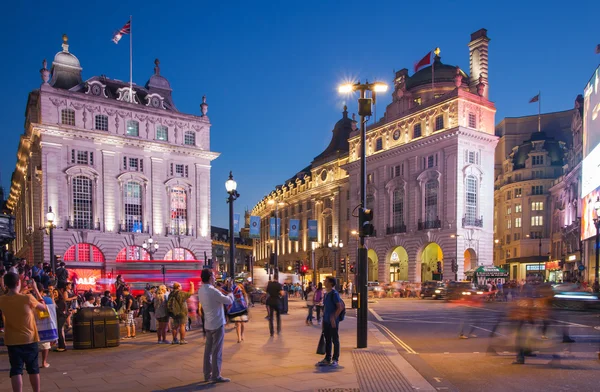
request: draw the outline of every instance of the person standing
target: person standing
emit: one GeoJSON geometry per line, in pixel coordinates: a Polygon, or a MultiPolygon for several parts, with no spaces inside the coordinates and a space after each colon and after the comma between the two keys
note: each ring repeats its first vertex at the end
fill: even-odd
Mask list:
{"type": "Polygon", "coordinates": [[[323,299],[324,295],[323,290],[323,286],[321,282],[319,282],[317,288],[315,292],[314,300],[314,304],[316,309],[316,314],[318,325],[321,325],[321,315],[323,307],[323,299]]]}
{"type": "Polygon", "coordinates": [[[281,284],[277,281],[270,281],[267,286],[267,292],[268,296],[267,301],[267,305],[269,309],[269,324],[270,336],[274,336],[274,331],[273,318],[276,314],[277,328],[278,335],[281,331],[281,321],[280,314],[282,297],[285,295],[284,290],[281,284]]]}
{"type": "Polygon", "coordinates": [[[134,310],[138,309],[139,305],[137,301],[131,293],[130,295],[129,288],[125,286],[123,290],[123,304],[126,316],[125,321],[127,336],[122,339],[130,339],[136,337],[135,323],[134,316],[134,310]]]}
{"type": "Polygon", "coordinates": [[[223,305],[227,306],[233,304],[233,294],[225,296],[219,290],[214,287],[214,277],[213,272],[209,269],[203,269],[201,274],[202,284],[198,292],[198,299],[204,314],[204,324],[206,332],[206,341],[204,355],[203,371],[205,381],[217,383],[230,381],[230,379],[221,376],[222,353],[223,349],[225,317],[223,305]]]}
{"type": "Polygon", "coordinates": [[[4,338],[8,351],[10,366],[10,377],[13,392],[21,392],[23,386],[22,375],[24,366],[27,370],[33,392],[40,392],[39,365],[38,361],[39,353],[38,344],[40,340],[35,320],[34,310],[48,311],[35,283],[32,287],[33,295],[21,294],[21,283],[17,274],[8,273],[3,276],[3,281],[8,293],[0,297],[0,310],[2,311],[5,325],[5,334],[4,338]]]}
{"type": "Polygon", "coordinates": [[[194,292],[194,286],[193,282],[190,282],[190,288],[189,292],[183,292],[181,289],[181,284],[177,282],[173,282],[173,290],[169,296],[167,304],[167,308],[173,321],[172,328],[173,339],[172,344],[179,344],[183,345],[188,343],[185,339],[186,332],[185,329],[188,319],[188,310],[187,301],[194,292]],[[178,331],[180,336],[181,341],[177,341],[178,331]]]}
{"type": "Polygon", "coordinates": [[[325,285],[327,292],[323,301],[324,306],[323,319],[323,332],[326,344],[326,354],[325,358],[317,363],[316,366],[328,366],[337,367],[340,354],[339,331],[338,332],[339,317],[343,309],[343,304],[339,294],[335,289],[337,283],[335,277],[328,276],[325,281],[325,285]],[[332,345],[333,347],[333,356],[332,353],[332,345]]]}
{"type": "Polygon", "coordinates": [[[246,292],[241,284],[235,284],[232,280],[228,280],[229,290],[227,290],[233,294],[233,301],[232,305],[228,307],[227,312],[230,321],[235,323],[236,332],[237,332],[238,343],[241,343],[244,339],[244,324],[248,322],[248,304],[246,292]]]}
{"type": "Polygon", "coordinates": [[[56,278],[58,282],[59,286],[61,284],[66,284],[68,280],[68,270],[67,270],[64,262],[59,263],[59,268],[56,269],[56,278]]]}
{"type": "Polygon", "coordinates": [[[157,332],[158,344],[170,344],[166,339],[167,327],[168,327],[169,317],[167,307],[166,285],[160,285],[155,296],[154,295],[153,303],[155,311],[155,315],[158,323],[157,332]]]}
{"type": "Polygon", "coordinates": [[[309,284],[306,291],[306,301],[308,310],[308,314],[306,320],[306,325],[312,325],[313,323],[313,315],[314,301],[315,291],[313,291],[313,287],[312,284],[309,284]]]}
{"type": "Polygon", "coordinates": [[[104,296],[101,299],[100,306],[103,307],[109,307],[113,309],[116,309],[116,304],[114,300],[112,299],[110,291],[109,292],[108,290],[104,292],[104,296]]]}

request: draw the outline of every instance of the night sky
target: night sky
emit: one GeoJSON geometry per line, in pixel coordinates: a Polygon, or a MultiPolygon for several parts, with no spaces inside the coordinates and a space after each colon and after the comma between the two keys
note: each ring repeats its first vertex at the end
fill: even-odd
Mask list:
{"type": "MultiPolygon", "coordinates": [[[[83,67],[83,80],[102,73],[113,79],[129,80],[129,37],[125,36],[117,46],[111,42],[112,34],[133,14],[133,80],[142,86],[153,73],[154,58],[161,60],[161,74],[170,81],[176,106],[181,112],[200,114],[201,97],[206,93],[211,123],[211,149],[222,154],[212,165],[212,225],[227,227],[225,180],[232,169],[241,197],[236,204],[236,213],[249,209],[268,192],[311,162],[328,144],[334,124],[340,119],[344,104],[348,104],[350,113],[356,112],[356,101],[345,102],[335,89],[340,82],[356,78],[392,82],[393,71],[408,67],[412,75],[412,65],[434,47],[440,47],[443,63],[457,65],[469,73],[468,43],[472,32],[485,27],[491,39],[489,53],[490,98],[497,106],[496,123],[503,118],[537,113],[537,104],[528,104],[529,99],[542,90],[542,112],[571,109],[600,60],[593,50],[599,42],[597,8],[592,1],[565,2],[551,1],[461,1],[461,7],[447,1],[412,2],[360,1],[187,2],[188,6],[168,7],[179,2],[9,2],[3,8],[1,57],[3,141],[0,146],[2,183],[8,193],[19,140],[23,130],[27,93],[41,84],[39,70],[44,57],[50,63],[60,49],[62,33],[69,35],[70,51],[78,57],[83,67]]],[[[391,97],[378,100],[377,115],[381,116],[391,97]]]]}

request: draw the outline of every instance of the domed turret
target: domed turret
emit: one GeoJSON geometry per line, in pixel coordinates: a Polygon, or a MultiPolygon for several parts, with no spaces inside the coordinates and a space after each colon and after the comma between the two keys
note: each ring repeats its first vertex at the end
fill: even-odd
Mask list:
{"type": "Polygon", "coordinates": [[[333,134],[330,143],[326,149],[313,160],[313,166],[317,166],[331,159],[347,153],[349,152],[349,146],[348,139],[351,132],[356,129],[356,120],[348,117],[347,107],[344,105],[343,117],[336,123],[332,132],[333,134]]]}
{"type": "MultiPolygon", "coordinates": [[[[436,55],[433,64],[424,68],[407,78],[406,83],[406,89],[410,90],[416,87],[427,85],[431,85],[432,81],[432,66],[433,68],[433,75],[436,85],[439,83],[449,83],[450,85],[454,85],[456,81],[457,71],[457,67],[452,65],[442,64],[440,55],[436,55]]],[[[468,87],[468,77],[459,67],[458,71],[462,77],[461,83],[466,87],[468,87]]]]}
{"type": "Polygon", "coordinates": [[[81,73],[82,69],[79,61],[76,56],[69,52],[68,38],[65,33],[62,38],[63,42],[62,46],[63,50],[55,55],[51,70],[52,78],[50,83],[54,88],[69,89],[81,83],[82,81],[81,73]]]}

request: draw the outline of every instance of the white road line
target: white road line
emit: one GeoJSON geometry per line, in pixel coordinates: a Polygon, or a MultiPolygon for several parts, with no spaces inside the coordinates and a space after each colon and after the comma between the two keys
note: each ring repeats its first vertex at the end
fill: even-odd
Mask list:
{"type": "Polygon", "coordinates": [[[378,323],[372,323],[382,329],[385,333],[387,333],[390,338],[402,347],[404,348],[407,353],[412,354],[417,354],[417,352],[413,350],[410,346],[397,337],[393,332],[383,325],[378,323]]]}
{"type": "Polygon", "coordinates": [[[507,336],[500,333],[487,329],[480,327],[472,325],[470,326],[473,328],[479,329],[481,330],[492,333],[496,334],[500,336],[506,337],[507,336]]]}
{"type": "Polygon", "coordinates": [[[369,308],[369,310],[378,321],[382,322],[385,320],[371,308],[369,308]]]}
{"type": "Polygon", "coordinates": [[[433,378],[436,382],[441,383],[441,378],[439,377],[433,377],[433,378]]]}

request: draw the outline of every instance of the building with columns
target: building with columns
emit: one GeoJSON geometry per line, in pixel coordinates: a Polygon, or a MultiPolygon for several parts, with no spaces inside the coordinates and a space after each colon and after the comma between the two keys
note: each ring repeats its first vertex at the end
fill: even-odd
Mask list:
{"type": "MultiPolygon", "coordinates": [[[[478,266],[492,264],[493,225],[494,151],[498,138],[494,134],[495,105],[489,100],[488,65],[488,37],[485,28],[472,33],[469,44],[469,76],[457,66],[443,64],[437,53],[432,64],[411,75],[406,68],[396,72],[392,92],[392,103],[387,106],[383,117],[367,129],[366,142],[367,168],[367,208],[373,209],[376,235],[366,239],[369,262],[369,281],[421,281],[447,279],[464,279],[465,272],[478,266]]],[[[343,166],[349,176],[350,206],[357,206],[360,202],[360,132],[354,131],[349,138],[350,150],[347,164],[343,166]]],[[[350,248],[356,248],[356,239],[350,238],[350,248]]],[[[352,220],[351,229],[357,229],[357,220],[352,220]]]]}
{"type": "Polygon", "coordinates": [[[29,94],[25,114],[25,129],[19,145],[7,206],[15,216],[17,237],[13,245],[16,257],[25,257],[31,261],[50,261],[50,245],[46,227],[46,213],[51,209],[55,215],[54,252],[73,269],[93,269],[95,277],[104,276],[110,271],[121,271],[128,261],[148,261],[152,259],[182,261],[211,257],[210,182],[211,161],[220,155],[210,150],[210,121],[207,115],[208,106],[203,96],[198,115],[181,113],[175,106],[169,81],[161,73],[159,61],[155,61],[154,72],[144,86],[111,79],[103,75],[82,80],[82,68],[64,36],[62,50],[57,53],[49,70],[45,59],[41,71],[42,85],[29,94]],[[151,237],[160,246],[153,256],[141,245],[151,237]]]}
{"type": "Polygon", "coordinates": [[[261,238],[254,240],[254,249],[257,265],[266,265],[277,244],[279,270],[283,272],[289,271],[289,266],[293,268],[296,261],[300,261],[309,266],[311,275],[316,268],[319,281],[327,275],[336,275],[344,281],[352,278],[348,270],[342,276],[339,260],[348,258],[348,254],[356,254],[346,246],[350,241],[351,234],[350,229],[352,206],[349,201],[350,193],[347,174],[342,168],[348,161],[348,139],[351,132],[356,129],[356,120],[348,116],[347,108],[344,108],[342,118],[335,124],[330,145],[308,165],[282,184],[277,186],[252,209],[251,214],[261,218],[261,238]],[[281,220],[281,236],[278,244],[269,235],[269,220],[275,213],[275,206],[277,206],[277,215],[281,220]],[[289,232],[289,219],[300,219],[299,241],[290,241],[289,232]],[[318,220],[318,242],[312,242],[308,240],[307,220],[318,220]],[[341,245],[337,251],[330,248],[329,243],[341,245]],[[314,250],[315,265],[312,264],[314,250]]]}

